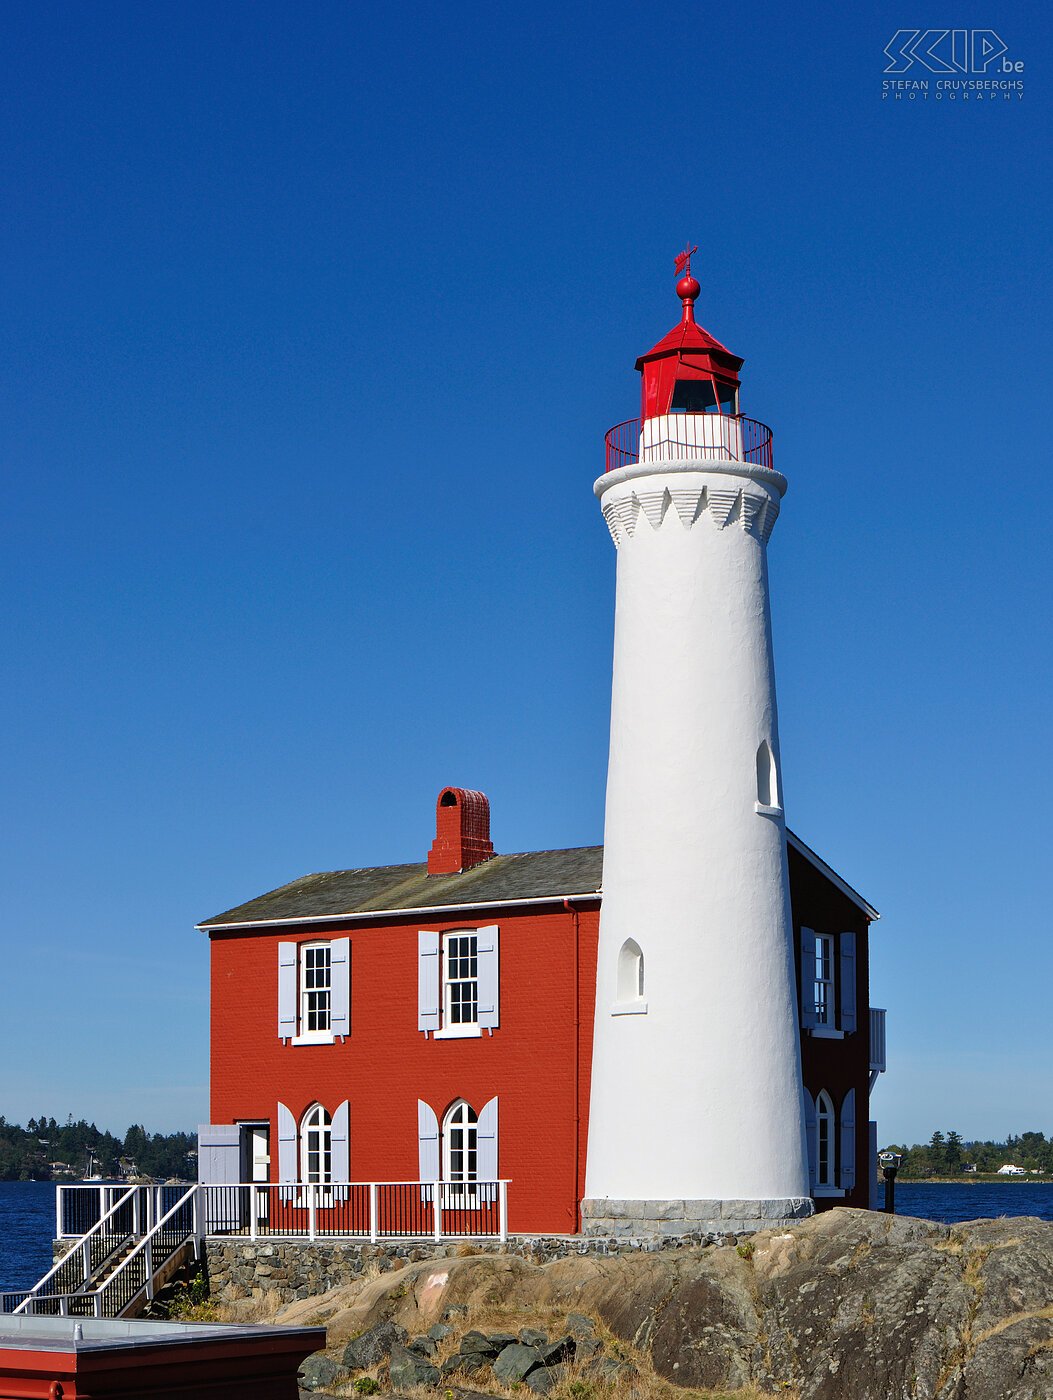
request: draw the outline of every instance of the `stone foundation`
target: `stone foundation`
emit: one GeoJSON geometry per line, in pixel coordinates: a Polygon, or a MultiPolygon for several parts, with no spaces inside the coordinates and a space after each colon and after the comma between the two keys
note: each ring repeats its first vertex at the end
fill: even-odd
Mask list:
{"type": "Polygon", "coordinates": [[[513,1254],[539,1264],[573,1256],[609,1256],[686,1247],[700,1247],[727,1242],[728,1232],[696,1229],[679,1235],[636,1239],[626,1237],[590,1238],[579,1236],[517,1236],[504,1243],[493,1241],[436,1243],[407,1240],[373,1244],[349,1240],[311,1241],[305,1239],[258,1241],[211,1238],[206,1241],[206,1258],[211,1297],[218,1301],[231,1301],[273,1293],[281,1304],[308,1297],[423,1260],[462,1257],[474,1254],[513,1254]]]}
{"type": "Polygon", "coordinates": [[[811,1198],[696,1200],[620,1200],[600,1198],[582,1201],[582,1223],[584,1236],[634,1240],[677,1239],[699,1232],[706,1235],[749,1233],[799,1222],[815,1213],[811,1198]]]}

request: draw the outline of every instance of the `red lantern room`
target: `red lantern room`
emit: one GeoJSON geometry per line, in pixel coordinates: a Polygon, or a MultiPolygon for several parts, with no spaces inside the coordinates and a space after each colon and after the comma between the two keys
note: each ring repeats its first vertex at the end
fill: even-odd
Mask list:
{"type": "Polygon", "coordinates": [[[744,363],[695,321],[694,304],[700,293],[700,284],[691,273],[690,262],[698,247],[688,247],[676,257],[677,293],[682,303],[682,321],[635,363],[642,376],[641,417],[618,424],[605,435],[607,472],[651,461],[731,460],[772,470],[772,433],[766,425],[741,416],[739,404],[739,371],[744,363]]]}
{"type": "Polygon", "coordinates": [[[735,414],[739,412],[739,371],[744,361],[733,354],[695,321],[694,304],[702,289],[690,270],[690,258],[697,250],[697,245],[683,251],[676,259],[676,272],[681,275],[675,290],[683,303],[681,322],[635,363],[642,376],[642,420],[672,413],[718,413],[735,414]]]}

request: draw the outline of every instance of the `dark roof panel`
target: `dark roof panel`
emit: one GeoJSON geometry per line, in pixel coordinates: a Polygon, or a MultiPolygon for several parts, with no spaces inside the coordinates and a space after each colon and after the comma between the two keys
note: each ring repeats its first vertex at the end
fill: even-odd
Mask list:
{"type": "Polygon", "coordinates": [[[201,928],[247,923],[265,923],[290,919],[328,918],[374,911],[409,910],[551,898],[598,892],[601,880],[603,847],[599,846],[561,850],[498,855],[466,871],[453,875],[428,876],[426,863],[422,863],[313,874],[301,878],[203,922],[201,928]]]}

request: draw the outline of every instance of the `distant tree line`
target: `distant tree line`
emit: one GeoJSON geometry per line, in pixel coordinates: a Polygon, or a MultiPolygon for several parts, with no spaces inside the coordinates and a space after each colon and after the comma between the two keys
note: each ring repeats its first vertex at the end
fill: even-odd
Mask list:
{"type": "Polygon", "coordinates": [[[889,1150],[901,1153],[904,1158],[899,1173],[901,1177],[918,1179],[935,1176],[965,1176],[967,1167],[975,1167],[977,1173],[994,1173],[1004,1164],[1012,1164],[1027,1170],[1053,1175],[1053,1136],[1049,1139],[1041,1132],[1028,1131],[1020,1135],[1009,1135],[1003,1142],[985,1141],[965,1141],[958,1132],[935,1130],[928,1142],[911,1146],[891,1144],[889,1150]]]}
{"type": "Polygon", "coordinates": [[[196,1146],[196,1137],[191,1133],[149,1134],[141,1125],[133,1124],[121,1138],[99,1130],[95,1124],[69,1117],[61,1126],[54,1117],[30,1118],[25,1127],[10,1123],[0,1114],[0,1180],[49,1180],[63,1175],[66,1167],[78,1176],[84,1175],[91,1153],[96,1172],[107,1178],[123,1176],[122,1166],[140,1175],[164,1179],[171,1177],[186,1178],[193,1174],[193,1160],[187,1156],[196,1146]]]}

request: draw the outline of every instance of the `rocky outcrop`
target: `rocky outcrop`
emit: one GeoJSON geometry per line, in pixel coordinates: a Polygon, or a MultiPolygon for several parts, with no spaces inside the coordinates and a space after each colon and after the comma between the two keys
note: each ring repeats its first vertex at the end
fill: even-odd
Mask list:
{"type": "MultiPolygon", "coordinates": [[[[485,1256],[419,1262],[389,1275],[286,1308],[283,1321],[326,1321],[331,1353],[379,1322],[395,1322],[412,1334],[451,1320],[468,1334],[473,1317],[502,1306],[600,1318],[613,1334],[647,1354],[658,1373],[685,1387],[757,1387],[774,1392],[792,1386],[806,1400],[1046,1400],[1053,1395],[1053,1226],[1030,1218],[1013,1218],[951,1226],[840,1208],[815,1217],[790,1230],[762,1232],[736,1245],[609,1257],[586,1255],[538,1266],[513,1256],[485,1256]]],[[[521,1335],[508,1341],[522,1350],[532,1347],[521,1335]]]]}

